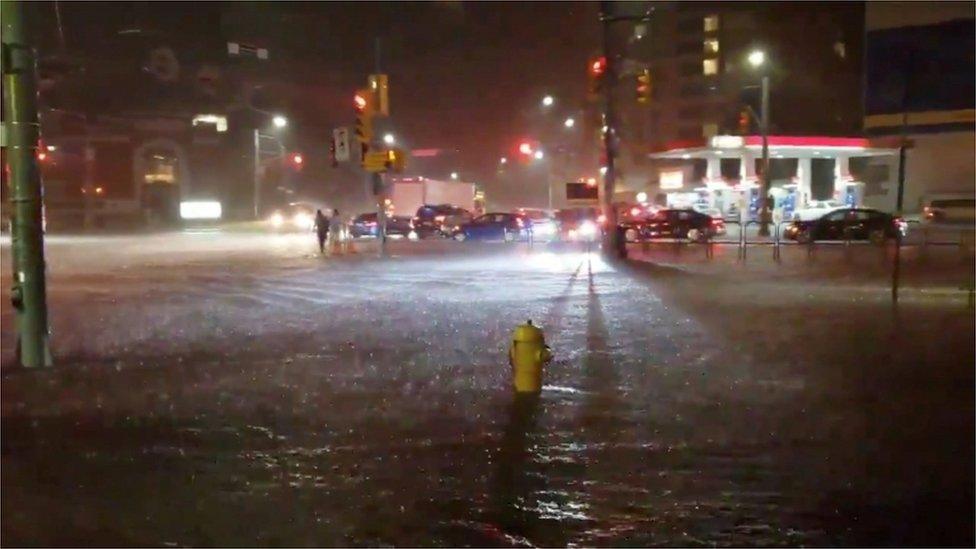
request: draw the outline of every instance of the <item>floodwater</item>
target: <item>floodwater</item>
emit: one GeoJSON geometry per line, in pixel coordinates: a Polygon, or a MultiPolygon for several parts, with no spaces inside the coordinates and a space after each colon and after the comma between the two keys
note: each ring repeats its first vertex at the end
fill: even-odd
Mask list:
{"type": "MultiPolygon", "coordinates": [[[[832,545],[973,544],[973,321],[971,312],[940,304],[893,311],[862,296],[805,297],[789,288],[724,282],[650,267],[609,265],[579,250],[402,242],[385,263],[366,257],[321,260],[300,238],[209,235],[214,244],[177,236],[151,255],[123,242],[94,259],[84,249],[100,243],[67,240],[51,246],[51,308],[56,369],[26,372],[5,367],[2,388],[2,536],[6,545],[546,545],[832,545]],[[511,392],[505,345],[514,326],[528,318],[543,326],[555,354],[541,396],[518,398],[511,392]]],[[[11,318],[3,316],[3,350],[9,365],[11,318]]]]}

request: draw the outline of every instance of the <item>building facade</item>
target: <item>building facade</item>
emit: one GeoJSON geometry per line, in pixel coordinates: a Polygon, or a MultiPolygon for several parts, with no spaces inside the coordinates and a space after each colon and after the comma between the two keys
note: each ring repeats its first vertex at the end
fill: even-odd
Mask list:
{"type": "MultiPolygon", "coordinates": [[[[918,213],[929,200],[941,198],[972,198],[976,193],[976,138],[976,75],[974,59],[976,44],[974,33],[976,4],[969,2],[868,2],[866,17],[866,81],[864,130],[868,136],[906,137],[907,143],[902,211],[918,213]]],[[[889,162],[884,167],[888,173],[886,184],[879,187],[872,201],[879,207],[891,210],[897,209],[897,162],[889,162]]]]}

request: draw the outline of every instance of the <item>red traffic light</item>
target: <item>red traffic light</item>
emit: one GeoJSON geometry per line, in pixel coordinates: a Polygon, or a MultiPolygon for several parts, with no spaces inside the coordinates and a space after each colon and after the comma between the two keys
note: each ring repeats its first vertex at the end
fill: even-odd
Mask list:
{"type": "Polygon", "coordinates": [[[294,153],[290,155],[290,159],[292,163],[296,166],[300,166],[302,165],[304,161],[303,156],[299,153],[294,153]]]}
{"type": "Polygon", "coordinates": [[[362,112],[366,109],[367,105],[367,98],[363,94],[357,93],[354,97],[354,103],[355,107],[358,112],[362,112]]]}
{"type": "Polygon", "coordinates": [[[606,69],[606,56],[601,56],[591,61],[589,69],[592,76],[597,77],[602,76],[606,69]]]}
{"type": "Polygon", "coordinates": [[[518,149],[519,153],[525,155],[532,155],[534,151],[531,143],[527,141],[523,141],[519,144],[518,149]]]}

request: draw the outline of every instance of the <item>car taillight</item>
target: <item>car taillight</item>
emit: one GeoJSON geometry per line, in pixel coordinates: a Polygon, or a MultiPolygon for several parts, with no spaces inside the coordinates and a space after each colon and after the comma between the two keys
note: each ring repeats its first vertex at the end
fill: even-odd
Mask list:
{"type": "Polygon", "coordinates": [[[630,214],[633,216],[638,216],[640,213],[640,208],[635,207],[630,210],[630,214]]]}
{"type": "Polygon", "coordinates": [[[520,218],[516,218],[517,225],[521,228],[524,227],[524,223],[522,219],[520,218]]]}
{"type": "Polygon", "coordinates": [[[600,214],[597,218],[597,222],[600,224],[605,224],[607,220],[607,219],[606,215],[602,214],[600,214]]]}

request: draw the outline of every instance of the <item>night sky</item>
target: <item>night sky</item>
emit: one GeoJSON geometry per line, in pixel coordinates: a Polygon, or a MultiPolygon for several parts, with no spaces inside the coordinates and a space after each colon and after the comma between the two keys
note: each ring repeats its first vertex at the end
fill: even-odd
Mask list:
{"type": "MultiPolygon", "coordinates": [[[[374,45],[377,35],[382,39],[382,67],[391,77],[391,102],[394,122],[407,147],[457,149],[459,169],[477,179],[489,178],[499,157],[531,128],[531,112],[545,92],[555,94],[564,106],[577,106],[583,101],[585,60],[599,49],[598,3],[471,3],[449,2],[413,3],[350,3],[62,2],[60,6],[67,51],[85,50],[105,56],[127,55],[118,45],[118,31],[133,27],[157,32],[183,57],[227,63],[225,42],[232,40],[255,43],[270,49],[270,60],[261,68],[264,78],[283,86],[287,111],[298,134],[322,134],[337,125],[349,125],[353,119],[351,100],[354,89],[363,86],[375,63],[374,45]]],[[[52,51],[59,45],[53,4],[38,5],[42,51],[52,51]]]]}

